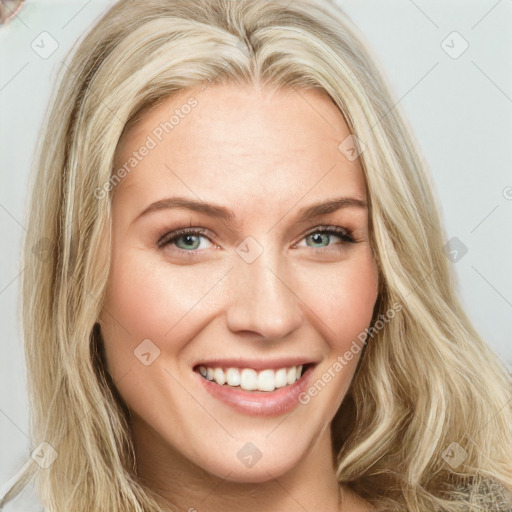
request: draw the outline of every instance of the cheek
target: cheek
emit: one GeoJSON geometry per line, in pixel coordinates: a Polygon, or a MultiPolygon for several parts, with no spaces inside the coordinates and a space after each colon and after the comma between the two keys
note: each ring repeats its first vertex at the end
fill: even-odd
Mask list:
{"type": "MultiPolygon", "coordinates": [[[[232,294],[224,288],[220,296],[213,290],[229,268],[217,263],[212,268],[182,265],[170,272],[167,265],[158,264],[142,250],[125,250],[122,257],[114,257],[102,318],[102,328],[108,367],[114,379],[119,379],[129,370],[139,367],[140,362],[135,359],[141,346],[153,357],[158,356],[171,362],[218,311],[224,299],[232,294]]],[[[369,251],[362,248],[352,257],[334,264],[301,264],[291,276],[298,299],[305,307],[306,322],[311,324],[325,340],[331,351],[337,354],[344,353],[348,347],[370,323],[378,290],[378,277],[376,265],[369,251]]]]}
{"type": "Polygon", "coordinates": [[[378,295],[378,268],[370,252],[330,268],[317,267],[314,272],[303,274],[302,297],[306,304],[310,305],[313,312],[311,317],[317,331],[321,333],[326,343],[326,356],[316,372],[316,378],[311,380],[309,388],[299,396],[299,401],[307,407],[314,407],[317,415],[320,410],[325,421],[331,421],[342,402],[350,385],[362,353],[363,343],[372,318],[374,308],[378,295]]]}
{"type": "MultiPolygon", "coordinates": [[[[182,265],[171,273],[166,265],[158,265],[142,251],[126,251],[123,257],[114,259],[102,316],[107,331],[114,329],[119,332],[118,338],[140,343],[145,338],[163,339],[170,331],[183,329],[184,324],[190,325],[189,320],[182,323],[182,319],[194,317],[211,300],[203,300],[223,276],[228,268],[217,264],[212,268],[182,265]]],[[[378,276],[377,267],[370,251],[363,249],[354,257],[336,264],[323,264],[301,265],[296,271],[293,279],[298,299],[335,333],[345,332],[352,326],[365,326],[370,322],[378,291],[378,276]]]]}
{"type": "Polygon", "coordinates": [[[180,295],[168,293],[169,283],[159,277],[156,270],[149,267],[142,255],[126,251],[125,257],[115,259],[112,264],[112,268],[102,314],[102,331],[104,340],[108,366],[114,378],[118,378],[130,368],[136,360],[137,349],[144,341],[148,347],[152,347],[146,340],[150,340],[154,345],[151,356],[155,356],[161,348],[161,339],[163,334],[170,329],[180,308],[178,303],[172,303],[172,297],[180,295]]]}
{"type": "Polygon", "coordinates": [[[200,319],[203,314],[203,308],[207,302],[204,298],[226,270],[217,268],[210,271],[204,268],[200,273],[194,266],[181,266],[170,273],[168,265],[158,263],[143,251],[133,250],[126,250],[122,256],[113,260],[110,279],[101,317],[103,335],[108,366],[114,378],[124,375],[134,365],[141,343],[153,353],[165,356],[175,355],[195,335],[195,331],[201,327],[200,319]]]}
{"type": "Polygon", "coordinates": [[[329,342],[330,346],[338,352],[343,351],[370,324],[378,294],[378,270],[374,259],[369,251],[361,251],[357,258],[353,258],[335,265],[316,266],[310,273],[306,272],[302,274],[301,289],[300,297],[309,308],[313,310],[318,320],[316,324],[329,342]]]}

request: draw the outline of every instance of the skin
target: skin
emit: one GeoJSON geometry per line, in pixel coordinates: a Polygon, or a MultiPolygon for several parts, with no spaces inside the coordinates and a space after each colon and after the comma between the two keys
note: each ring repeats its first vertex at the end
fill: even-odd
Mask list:
{"type": "Polygon", "coordinates": [[[275,417],[249,416],[232,409],[205,392],[192,369],[199,360],[214,357],[273,358],[308,354],[317,363],[311,383],[320,378],[370,323],[378,292],[378,271],[369,243],[367,207],[348,207],[299,223],[296,216],[302,207],[344,195],[366,201],[365,179],[358,159],[350,161],[337,147],[351,132],[330,97],[319,91],[278,91],[261,86],[218,85],[182,91],[146,113],[122,138],[115,161],[118,169],[142,146],[154,129],[192,96],[199,102],[117,185],[112,201],[113,229],[111,272],[100,322],[106,350],[107,366],[130,412],[140,479],[182,510],[224,511],[228,508],[247,511],[370,511],[370,506],[346,487],[342,487],[342,504],[334,467],[329,426],[353,378],[360,352],[307,404],[300,404],[289,414],[275,417]],[[216,203],[234,211],[233,223],[186,209],[160,209],[138,217],[152,202],[177,195],[216,203]],[[190,226],[207,228],[208,234],[158,247],[157,240],[172,230],[190,226]],[[260,256],[249,265],[235,250],[250,235],[264,248],[260,256]],[[161,351],[150,365],[144,365],[133,354],[142,341],[148,339],[161,351]],[[263,454],[255,465],[247,468],[235,455],[249,441],[263,454]],[[357,242],[351,243],[315,228],[328,225],[348,228],[357,242]]]}

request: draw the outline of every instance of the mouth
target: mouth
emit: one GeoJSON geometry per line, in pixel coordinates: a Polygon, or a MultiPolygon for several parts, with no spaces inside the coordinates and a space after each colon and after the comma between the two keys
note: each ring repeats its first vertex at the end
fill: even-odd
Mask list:
{"type": "Polygon", "coordinates": [[[220,386],[248,392],[254,392],[271,393],[278,389],[291,387],[302,378],[316,363],[304,363],[299,365],[283,366],[279,368],[265,368],[257,370],[250,367],[244,367],[213,365],[202,364],[194,366],[194,371],[200,375],[204,379],[220,386]]]}
{"type": "Polygon", "coordinates": [[[230,407],[239,413],[250,416],[273,417],[289,413],[301,404],[300,397],[306,390],[314,375],[314,371],[318,363],[308,361],[303,358],[288,358],[274,361],[253,360],[217,360],[203,361],[193,367],[201,389],[215,400],[214,403],[222,403],[230,407]]]}

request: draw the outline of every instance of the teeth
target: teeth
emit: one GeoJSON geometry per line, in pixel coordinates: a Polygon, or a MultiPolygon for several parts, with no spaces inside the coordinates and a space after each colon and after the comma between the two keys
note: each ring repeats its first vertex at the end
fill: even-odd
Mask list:
{"type": "Polygon", "coordinates": [[[245,390],[250,391],[258,389],[258,375],[256,371],[252,369],[243,369],[241,373],[240,383],[240,387],[245,390]]]}
{"type": "Polygon", "coordinates": [[[240,381],[241,379],[240,372],[236,369],[232,368],[228,368],[226,372],[227,379],[227,383],[229,386],[233,386],[235,387],[240,385],[240,381]]]}
{"type": "Polygon", "coordinates": [[[201,375],[208,380],[215,381],[217,384],[240,388],[247,391],[270,391],[290,385],[296,382],[302,375],[303,365],[286,368],[281,368],[277,370],[267,369],[258,372],[254,369],[246,368],[241,370],[237,368],[230,368],[224,369],[219,367],[213,368],[200,366],[198,370],[201,375]]]}
{"type": "Polygon", "coordinates": [[[223,370],[220,368],[216,368],[215,367],[213,377],[214,375],[214,379],[218,384],[223,385],[226,381],[225,375],[223,370]]]}
{"type": "Polygon", "coordinates": [[[257,377],[257,386],[259,390],[264,391],[273,391],[275,388],[275,374],[274,370],[268,369],[269,370],[264,370],[259,373],[257,377]]]}
{"type": "Polygon", "coordinates": [[[287,372],[286,368],[282,368],[275,372],[274,383],[276,388],[280,388],[285,386],[288,384],[287,379],[287,372]]]}

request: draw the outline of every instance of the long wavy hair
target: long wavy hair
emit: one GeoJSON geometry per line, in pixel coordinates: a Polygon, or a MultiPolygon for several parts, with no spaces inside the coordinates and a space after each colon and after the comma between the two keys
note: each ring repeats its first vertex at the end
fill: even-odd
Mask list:
{"type": "Polygon", "coordinates": [[[5,504],[33,480],[44,506],[52,512],[130,511],[147,512],[175,509],[138,480],[128,412],[106,368],[98,320],[109,275],[111,234],[111,190],[103,186],[113,177],[116,148],[123,133],[150,108],[179,91],[202,84],[259,84],[296,90],[321,89],[329,95],[364,148],[359,157],[368,189],[371,243],[379,269],[380,289],[373,320],[377,324],[397,302],[402,309],[391,321],[383,321],[368,339],[353,382],[331,426],[337,478],[381,510],[412,512],[512,510],[511,376],[505,365],[477,333],[460,305],[456,277],[443,245],[447,241],[426,163],[397,101],[368,44],[341,9],[329,0],[260,1],[214,0],[121,0],[108,10],[72,50],[62,70],[45,119],[30,190],[22,288],[23,321],[30,407],[30,432],[33,448],[40,449],[45,465],[33,455],[1,503],[5,504]]]}

